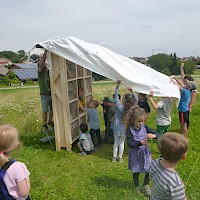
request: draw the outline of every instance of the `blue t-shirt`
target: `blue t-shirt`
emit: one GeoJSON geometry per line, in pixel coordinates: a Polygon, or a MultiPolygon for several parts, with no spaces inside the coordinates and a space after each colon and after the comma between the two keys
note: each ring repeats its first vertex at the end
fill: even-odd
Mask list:
{"type": "Polygon", "coordinates": [[[99,114],[97,109],[95,108],[86,108],[86,112],[88,113],[89,117],[89,127],[92,129],[100,129],[99,114]]]}
{"type": "Polygon", "coordinates": [[[187,112],[189,110],[188,106],[190,101],[191,95],[191,91],[185,88],[182,88],[180,102],[179,101],[178,111],[181,112],[187,112]]]}

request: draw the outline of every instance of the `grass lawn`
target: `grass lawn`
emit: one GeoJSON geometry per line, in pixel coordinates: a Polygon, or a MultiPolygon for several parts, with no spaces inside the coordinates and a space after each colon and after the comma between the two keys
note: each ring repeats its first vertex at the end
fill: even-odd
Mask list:
{"type": "MultiPolygon", "coordinates": [[[[103,144],[93,155],[82,157],[78,155],[77,147],[74,143],[71,154],[64,149],[60,151],[55,151],[55,144],[52,148],[49,144],[38,143],[40,130],[42,124],[39,88],[23,89],[18,88],[13,90],[0,90],[0,124],[8,123],[13,125],[18,128],[22,144],[21,149],[12,153],[12,157],[26,164],[31,174],[31,193],[30,195],[33,200],[41,200],[45,199],[52,200],[62,200],[67,199],[75,200],[79,199],[96,200],[122,200],[138,200],[148,199],[144,195],[134,190],[131,172],[127,169],[128,157],[128,149],[127,145],[125,146],[124,159],[123,163],[111,163],[112,151],[112,144],[103,144]]],[[[197,100],[190,116],[189,141],[189,147],[186,160],[182,162],[178,165],[177,170],[185,184],[188,198],[192,200],[200,199],[200,162],[199,158],[200,152],[200,144],[199,133],[200,127],[199,118],[200,98],[197,94],[197,100]]],[[[93,86],[93,97],[97,100],[101,101],[105,95],[111,97],[114,92],[115,83],[95,83],[93,86]]],[[[171,115],[172,117],[172,124],[169,131],[179,132],[179,120],[176,105],[174,105],[171,115]]],[[[153,108],[146,124],[155,129],[156,127],[155,112],[153,108]]],[[[149,142],[153,158],[159,158],[156,142],[149,142]]],[[[98,107],[101,119],[101,131],[103,137],[104,130],[102,112],[102,108],[98,107]]],[[[122,95],[126,90],[123,86],[119,93],[122,95]]],[[[143,175],[141,175],[141,184],[143,180],[143,175]]]]}

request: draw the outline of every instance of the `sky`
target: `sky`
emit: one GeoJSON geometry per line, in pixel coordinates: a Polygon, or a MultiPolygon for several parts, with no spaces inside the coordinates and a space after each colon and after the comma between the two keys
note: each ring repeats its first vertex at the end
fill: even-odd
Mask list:
{"type": "MultiPolygon", "coordinates": [[[[147,57],[154,54],[163,53],[170,54],[175,52],[178,57],[195,56],[200,56],[200,1],[198,0],[106,0],[5,0],[0,0],[0,51],[8,50],[16,52],[19,50],[29,51],[36,43],[50,39],[74,36],[87,42],[101,45],[117,53],[127,57],[147,57]]],[[[37,51],[32,51],[32,53],[37,53],[37,51]]]]}

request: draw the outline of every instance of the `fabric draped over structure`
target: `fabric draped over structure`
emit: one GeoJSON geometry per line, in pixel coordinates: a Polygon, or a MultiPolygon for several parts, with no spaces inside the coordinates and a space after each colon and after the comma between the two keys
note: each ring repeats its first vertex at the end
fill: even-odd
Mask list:
{"type": "Polygon", "coordinates": [[[180,98],[179,88],[171,82],[170,77],[159,72],[145,65],[131,59],[118,54],[106,48],[96,44],[88,43],[80,39],[73,37],[67,37],[69,38],[64,38],[49,40],[38,43],[36,43],[53,53],[64,58],[85,68],[115,81],[121,80],[124,85],[131,88],[137,92],[148,94],[152,90],[154,91],[154,95],[156,96],[173,97],[180,98]]]}

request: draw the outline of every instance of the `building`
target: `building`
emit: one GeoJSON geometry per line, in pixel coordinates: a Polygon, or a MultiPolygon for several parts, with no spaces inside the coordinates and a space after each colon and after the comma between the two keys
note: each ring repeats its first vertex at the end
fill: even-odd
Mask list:
{"type": "Polygon", "coordinates": [[[38,79],[38,75],[37,71],[38,69],[38,64],[36,63],[14,63],[10,66],[10,70],[12,70],[20,80],[20,81],[24,82],[28,80],[37,81],[38,79]]]}
{"type": "Polygon", "coordinates": [[[0,57],[0,67],[3,66],[7,66],[12,64],[10,60],[9,59],[0,57]]]}

